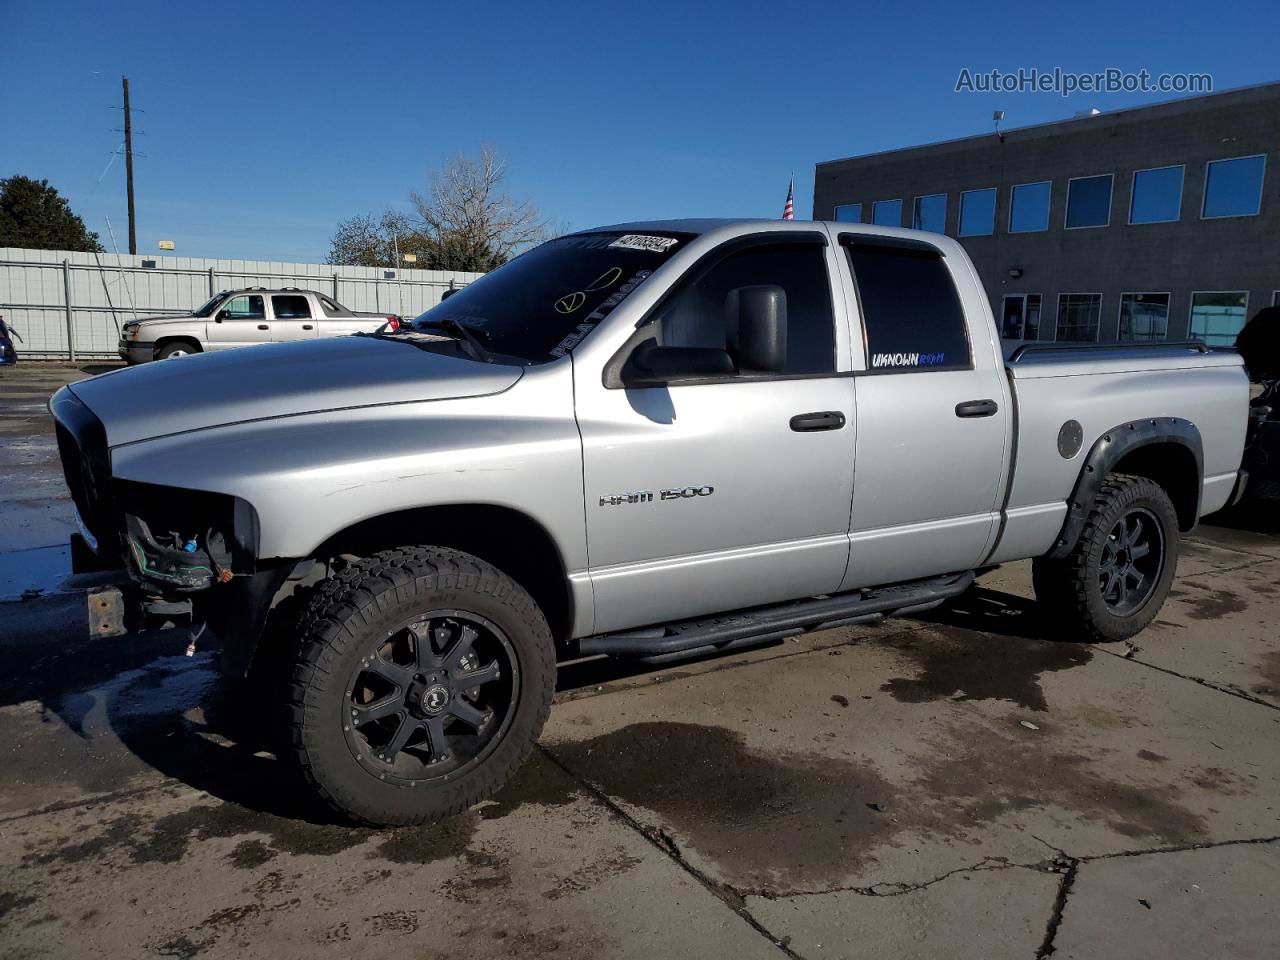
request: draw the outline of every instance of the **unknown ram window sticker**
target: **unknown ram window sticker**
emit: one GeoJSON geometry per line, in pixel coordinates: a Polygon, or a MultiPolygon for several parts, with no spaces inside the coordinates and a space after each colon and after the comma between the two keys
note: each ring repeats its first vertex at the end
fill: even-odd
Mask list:
{"type": "Polygon", "coordinates": [[[933,366],[944,364],[946,360],[945,352],[924,353],[910,352],[898,352],[894,353],[878,353],[872,354],[871,363],[872,368],[880,368],[933,366]]]}
{"type": "MultiPolygon", "coordinates": [[[[652,270],[642,270],[637,272],[611,294],[549,353],[554,357],[563,357],[574,347],[645,279],[652,274],[652,270]]],[[[560,313],[570,313],[582,304],[577,298],[581,296],[585,301],[585,293],[581,290],[561,298],[556,307],[560,313]]],[[[598,281],[593,286],[598,290],[601,286],[598,281]]],[[[665,238],[646,238],[650,239],[667,239],[665,238]]],[[[606,276],[612,275],[612,270],[606,276]]],[[[617,246],[616,242],[610,246],[617,246]]]]}
{"type": "Polygon", "coordinates": [[[630,249],[660,253],[666,252],[680,241],[676,238],[647,235],[623,235],[609,244],[609,248],[617,248],[630,249]]]}

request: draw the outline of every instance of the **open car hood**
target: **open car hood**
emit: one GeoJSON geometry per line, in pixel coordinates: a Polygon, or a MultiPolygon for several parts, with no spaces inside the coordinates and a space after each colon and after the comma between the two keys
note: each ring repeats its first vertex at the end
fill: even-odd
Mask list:
{"type": "Polygon", "coordinates": [[[74,384],[71,391],[103,422],[109,446],[234,423],[340,409],[487,395],[506,390],[518,381],[523,371],[521,367],[485,364],[370,337],[348,336],[304,342],[256,346],[158,361],[112,372],[74,384]]]}

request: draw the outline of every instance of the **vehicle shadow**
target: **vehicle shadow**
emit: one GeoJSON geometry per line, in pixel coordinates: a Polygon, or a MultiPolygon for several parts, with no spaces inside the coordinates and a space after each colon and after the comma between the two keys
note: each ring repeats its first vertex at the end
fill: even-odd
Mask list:
{"type": "Polygon", "coordinates": [[[924,622],[1018,639],[1060,641],[1052,632],[1038,604],[1034,601],[1001,591],[980,586],[976,586],[932,611],[916,615],[912,619],[924,622]]]}
{"type": "MultiPolygon", "coordinates": [[[[336,819],[305,790],[295,772],[279,758],[283,753],[266,733],[281,726],[268,703],[279,705],[283,698],[267,699],[247,685],[228,684],[220,674],[218,640],[206,631],[194,656],[184,655],[191,628],[140,631],[120,638],[87,638],[81,597],[76,608],[63,611],[51,604],[42,621],[6,635],[0,646],[0,706],[38,702],[44,723],[30,749],[49,751],[51,768],[80,754],[84,767],[95,769],[94,791],[124,789],[138,772],[136,763],[113,758],[124,753],[159,773],[212,796],[265,814],[330,824],[336,819]]],[[[6,604],[16,615],[22,605],[6,604]]]]}
{"type": "Polygon", "coordinates": [[[1280,535],[1280,501],[1247,501],[1239,505],[1217,512],[1201,519],[1201,525],[1222,530],[1273,536],[1280,535]]]}
{"type": "MultiPolygon", "coordinates": [[[[76,737],[86,755],[109,752],[112,739],[143,765],[177,782],[262,815],[329,825],[341,821],[306,789],[274,732],[283,729],[282,694],[267,681],[228,683],[218,667],[219,641],[210,633],[202,634],[196,655],[184,656],[191,628],[144,631],[123,638],[82,640],[85,622],[64,617],[44,632],[23,629],[21,641],[0,643],[0,706],[34,702],[61,721],[59,749],[76,737]]],[[[1034,641],[1050,637],[1034,602],[996,590],[976,587],[946,606],[912,619],[942,627],[1034,641]]],[[[675,677],[691,666],[719,661],[728,667],[760,653],[782,650],[786,642],[774,641],[754,648],[658,666],[603,657],[561,664],[557,687],[565,695],[636,677],[675,677]]],[[[118,777],[122,789],[137,770],[132,762],[118,777]]]]}

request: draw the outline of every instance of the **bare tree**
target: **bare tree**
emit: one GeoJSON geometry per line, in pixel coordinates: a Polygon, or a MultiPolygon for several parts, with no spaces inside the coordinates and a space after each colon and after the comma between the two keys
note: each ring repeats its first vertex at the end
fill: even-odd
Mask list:
{"type": "Polygon", "coordinates": [[[380,267],[404,265],[397,262],[397,254],[401,257],[407,253],[416,254],[418,261],[413,267],[439,269],[430,262],[434,255],[430,244],[418,232],[405,214],[388,209],[379,218],[372,214],[357,215],[339,223],[331,242],[331,249],[327,259],[329,264],[380,267]]]}
{"type": "Polygon", "coordinates": [[[430,259],[432,268],[484,272],[501,265],[522,249],[548,238],[547,224],[530,201],[515,201],[502,186],[508,169],[506,161],[491,145],[483,145],[477,159],[460,152],[432,176],[429,188],[425,194],[414,191],[410,196],[416,212],[414,225],[431,253],[430,259]]]}

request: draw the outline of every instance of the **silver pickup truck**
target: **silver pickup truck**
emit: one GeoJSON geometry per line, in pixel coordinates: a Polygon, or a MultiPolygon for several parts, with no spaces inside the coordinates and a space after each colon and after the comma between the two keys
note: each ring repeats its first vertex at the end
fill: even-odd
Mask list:
{"type": "Polygon", "coordinates": [[[351,311],[330,297],[314,291],[291,288],[268,289],[258,287],[221,292],[187,316],[165,316],[131,321],[122,325],[118,351],[120,356],[131,364],[253,345],[312,339],[374,331],[394,318],[394,314],[351,311]]]}
{"type": "Polygon", "coordinates": [[[113,372],[60,390],[51,400],[65,472],[88,541],[108,564],[125,565],[145,598],[186,599],[222,639],[228,671],[259,691],[278,665],[292,759],[326,802],[358,821],[403,825],[454,813],[495,792],[527,756],[549,712],[558,661],[601,654],[664,663],[837,625],[926,610],[962,593],[982,570],[1033,557],[1036,594],[1063,636],[1091,642],[1130,638],[1153,620],[1171,587],[1181,533],[1238,495],[1249,386],[1238,355],[1179,344],[1084,350],[1024,348],[1005,361],[986,294],[960,244],[939,235],[847,223],[669,221],[625,224],[576,233],[539,246],[433,308],[403,331],[264,347],[113,372]]]}

